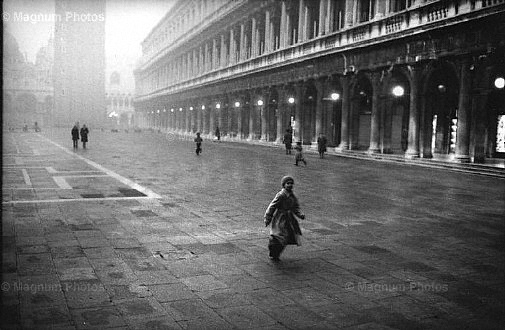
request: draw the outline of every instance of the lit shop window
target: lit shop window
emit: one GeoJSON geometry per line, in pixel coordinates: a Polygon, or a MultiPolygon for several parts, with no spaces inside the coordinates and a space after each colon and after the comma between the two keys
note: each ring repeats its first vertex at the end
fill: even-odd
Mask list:
{"type": "Polygon", "coordinates": [[[496,142],[496,152],[505,153],[505,115],[500,115],[499,114],[498,119],[496,142]]]}
{"type": "Polygon", "coordinates": [[[437,115],[435,115],[433,116],[432,127],[432,147],[431,145],[432,150],[435,150],[436,137],[437,121],[437,115]]]}
{"type": "Polygon", "coordinates": [[[457,126],[457,119],[455,118],[453,119],[452,120],[451,130],[450,143],[450,147],[452,153],[453,151],[454,153],[456,144],[457,126]]]}

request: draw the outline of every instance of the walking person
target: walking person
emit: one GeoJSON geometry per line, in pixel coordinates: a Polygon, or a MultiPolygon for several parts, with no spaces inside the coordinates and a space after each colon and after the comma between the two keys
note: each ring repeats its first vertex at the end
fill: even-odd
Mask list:
{"type": "Polygon", "coordinates": [[[218,141],[220,141],[220,136],[221,138],[219,127],[216,127],[215,133],[215,137],[216,136],[218,141]]]}
{"type": "Polygon", "coordinates": [[[318,138],[317,140],[319,156],[320,158],[324,158],[324,154],[327,150],[327,140],[325,136],[321,133],[320,133],[318,138]]]}
{"type": "Polygon", "coordinates": [[[197,135],[194,141],[196,144],[196,154],[199,155],[202,151],[201,145],[203,140],[200,136],[200,132],[197,132],[196,135],[197,135]]]}
{"type": "Polygon", "coordinates": [[[291,154],[292,146],[292,132],[290,129],[286,129],[286,131],[283,138],[283,143],[285,144],[286,154],[291,154]]]}
{"type": "Polygon", "coordinates": [[[74,149],[78,149],[79,131],[78,124],[76,123],[73,127],[71,131],[72,138],[73,142],[73,147],[74,149]]]}
{"type": "Polygon", "coordinates": [[[83,147],[85,150],[86,146],[87,141],[88,143],[88,138],[89,130],[84,123],[83,126],[80,131],[81,136],[81,140],[83,144],[83,147]]]}
{"type": "Polygon", "coordinates": [[[300,210],[299,203],[293,192],[294,180],[291,176],[284,176],[281,180],[282,190],[278,192],[267,208],[264,217],[265,226],[271,225],[270,232],[270,236],[268,246],[270,259],[276,262],[280,260],[280,255],[287,245],[301,245],[300,236],[302,235],[300,227],[296,218],[305,219],[305,215],[300,210]]]}
{"type": "Polygon", "coordinates": [[[295,166],[298,166],[298,162],[303,162],[306,167],[307,163],[305,159],[304,160],[303,151],[302,142],[300,141],[299,140],[296,144],[295,148],[294,148],[296,152],[295,157],[295,166]]]}

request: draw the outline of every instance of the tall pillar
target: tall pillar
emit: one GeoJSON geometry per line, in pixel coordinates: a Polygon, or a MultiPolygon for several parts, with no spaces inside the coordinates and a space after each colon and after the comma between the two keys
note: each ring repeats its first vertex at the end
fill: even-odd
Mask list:
{"type": "Polygon", "coordinates": [[[242,62],[244,60],[248,57],[246,56],[247,48],[245,42],[245,26],[246,25],[242,24],[240,26],[240,48],[239,46],[240,51],[240,55],[239,57],[242,62]]]}
{"type": "Polygon", "coordinates": [[[232,137],[236,134],[236,130],[235,125],[236,121],[234,121],[235,117],[235,109],[232,104],[228,104],[225,109],[226,113],[226,133],[228,137],[232,137]]]}
{"type": "Polygon", "coordinates": [[[327,7],[326,2],[329,0],[320,0],[319,13],[319,23],[318,36],[322,36],[326,34],[326,28],[325,19],[327,14],[326,11],[327,7]]]}
{"type": "Polygon", "coordinates": [[[315,135],[312,140],[312,142],[316,142],[318,137],[320,133],[324,133],[323,126],[323,98],[325,90],[324,82],[320,80],[316,80],[315,82],[315,86],[317,91],[316,108],[315,125],[315,135]]]}
{"type": "Polygon", "coordinates": [[[265,35],[264,37],[265,43],[264,49],[265,53],[266,53],[270,52],[273,48],[271,44],[271,40],[270,35],[271,37],[270,31],[271,27],[270,16],[270,12],[271,11],[267,10],[265,12],[265,27],[264,31],[265,35]]]}
{"type": "Polygon", "coordinates": [[[199,107],[198,105],[197,109],[194,109],[198,112],[196,113],[197,119],[197,132],[200,132],[200,134],[203,130],[202,119],[203,115],[203,111],[200,105],[199,107]]]}
{"type": "Polygon", "coordinates": [[[372,83],[373,92],[372,97],[371,125],[370,138],[370,143],[368,151],[371,153],[376,153],[380,152],[380,110],[379,106],[380,82],[380,73],[374,72],[371,77],[372,83]]]}
{"type": "Polygon", "coordinates": [[[295,107],[295,121],[293,137],[294,138],[293,142],[302,141],[302,116],[303,116],[302,109],[302,98],[303,100],[302,91],[302,86],[303,82],[299,82],[301,83],[296,83],[294,87],[296,96],[295,107]]]}
{"type": "Polygon", "coordinates": [[[348,76],[341,77],[342,95],[342,102],[341,125],[341,140],[340,144],[338,148],[342,150],[347,150],[349,147],[349,122],[350,102],[351,104],[350,98],[349,81],[350,77],[348,76]]]}
{"type": "Polygon", "coordinates": [[[256,121],[256,113],[255,96],[254,91],[250,93],[249,114],[249,140],[253,140],[255,139],[256,121]]]}
{"type": "Polygon", "coordinates": [[[216,121],[215,119],[216,115],[216,111],[220,109],[216,109],[215,104],[213,101],[212,107],[211,105],[208,110],[209,112],[209,130],[208,132],[209,136],[213,136],[216,126],[216,121]]]}
{"type": "Polygon", "coordinates": [[[285,128],[283,124],[287,115],[287,95],[286,90],[284,87],[278,89],[278,108],[276,126],[276,143],[282,143],[284,132],[287,127],[285,128]]]}
{"type": "Polygon", "coordinates": [[[253,58],[257,56],[259,52],[259,42],[257,34],[257,26],[256,28],[257,23],[256,18],[253,17],[252,19],[251,38],[251,57],[253,58]]]}
{"type": "Polygon", "coordinates": [[[189,107],[186,107],[185,113],[186,117],[185,122],[185,132],[187,133],[191,131],[191,119],[190,114],[191,116],[191,110],[190,112],[189,107]]]}
{"type": "Polygon", "coordinates": [[[382,147],[382,152],[386,154],[392,153],[392,131],[393,109],[393,104],[391,96],[386,96],[383,102],[384,105],[383,118],[382,147]]]}
{"type": "Polygon", "coordinates": [[[222,35],[220,37],[220,55],[219,53],[220,59],[220,67],[222,68],[227,66],[228,64],[226,61],[226,50],[225,37],[226,36],[222,35]]]}
{"type": "Polygon", "coordinates": [[[267,119],[267,107],[265,104],[261,106],[258,106],[261,118],[261,140],[263,141],[267,141],[268,122],[267,119]]]}
{"type": "Polygon", "coordinates": [[[352,0],[344,0],[346,1],[345,8],[345,15],[344,15],[346,18],[345,26],[348,27],[352,27],[355,21],[356,21],[355,18],[356,13],[355,6],[356,1],[352,0]]]}
{"type": "Polygon", "coordinates": [[[455,158],[461,162],[469,162],[470,158],[469,152],[470,132],[470,77],[470,62],[468,59],[464,59],[463,63],[461,64],[460,85],[458,107],[457,117],[456,148],[455,158]]]}
{"type": "Polygon", "coordinates": [[[236,51],[236,44],[234,36],[234,31],[233,27],[230,31],[230,40],[229,45],[230,43],[229,56],[229,63],[232,64],[236,63],[237,62],[236,51]]]}
{"type": "Polygon", "coordinates": [[[418,100],[418,79],[420,69],[415,66],[410,66],[410,72],[411,76],[410,85],[410,104],[409,121],[408,142],[408,146],[405,155],[408,158],[414,158],[419,157],[419,123],[418,100]]]}
{"type": "Polygon", "coordinates": [[[280,29],[280,40],[279,44],[280,44],[279,48],[285,48],[287,45],[288,28],[287,23],[286,1],[282,1],[281,4],[281,8],[280,29]]]}
{"type": "Polygon", "coordinates": [[[305,39],[305,32],[306,28],[305,26],[306,12],[306,8],[304,0],[299,0],[299,11],[298,30],[298,43],[303,42],[305,39]]]}
{"type": "Polygon", "coordinates": [[[431,107],[428,107],[427,103],[426,94],[420,94],[419,96],[421,107],[420,107],[422,122],[422,144],[421,142],[422,148],[422,158],[433,158],[432,147],[433,120],[433,116],[431,107]]]}

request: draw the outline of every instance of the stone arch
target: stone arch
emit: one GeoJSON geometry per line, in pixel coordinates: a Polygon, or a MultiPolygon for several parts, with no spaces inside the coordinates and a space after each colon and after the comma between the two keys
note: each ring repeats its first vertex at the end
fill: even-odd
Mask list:
{"type": "Polygon", "coordinates": [[[359,73],[352,82],[351,89],[351,114],[349,119],[350,123],[350,149],[355,149],[364,150],[368,149],[370,142],[371,110],[372,112],[372,97],[373,89],[372,84],[368,76],[364,73],[359,73]]]}
{"type": "Polygon", "coordinates": [[[459,80],[456,68],[454,64],[446,61],[438,61],[433,63],[427,68],[423,83],[422,105],[424,117],[423,124],[424,129],[421,135],[423,140],[423,153],[425,157],[431,157],[432,153],[441,154],[455,153],[455,136],[457,129],[457,113],[459,94],[459,80]]]}
{"type": "Polygon", "coordinates": [[[384,153],[405,153],[408,146],[408,140],[409,122],[411,77],[406,67],[393,67],[384,77],[381,93],[383,102],[383,117],[384,123],[382,144],[384,153]],[[401,88],[403,91],[403,95],[399,95],[396,89],[401,88]]]}

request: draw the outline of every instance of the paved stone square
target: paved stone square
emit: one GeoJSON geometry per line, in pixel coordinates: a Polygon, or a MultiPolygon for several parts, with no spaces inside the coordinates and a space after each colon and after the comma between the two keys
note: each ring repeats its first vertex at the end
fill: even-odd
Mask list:
{"type": "Polygon", "coordinates": [[[70,129],[27,133],[3,133],[2,232],[2,329],[298,329],[501,329],[505,321],[505,181],[499,178],[410,165],[330,156],[323,159],[307,152],[308,166],[294,166],[294,155],[285,155],[282,148],[203,140],[203,155],[196,156],[192,141],[175,135],[148,131],[139,133],[91,131],[88,149],[71,150],[70,129]],[[268,229],[263,226],[263,212],[280,187],[280,178],[288,173],[295,178],[295,190],[307,219],[301,221],[304,242],[301,247],[288,246],[279,263],[272,263],[267,256],[268,229]]]}

